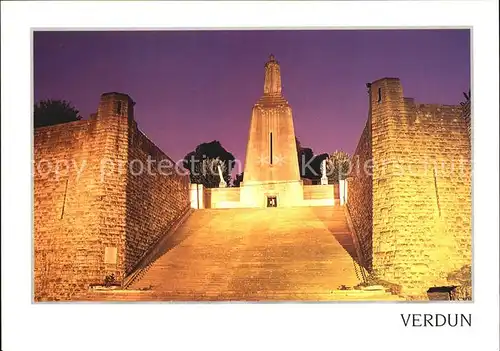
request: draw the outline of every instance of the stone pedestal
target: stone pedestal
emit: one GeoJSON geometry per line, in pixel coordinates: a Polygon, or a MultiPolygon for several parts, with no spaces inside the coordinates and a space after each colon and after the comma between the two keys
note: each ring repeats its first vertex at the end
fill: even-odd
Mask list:
{"type": "Polygon", "coordinates": [[[268,198],[275,198],[276,207],[288,207],[301,206],[303,202],[303,186],[301,181],[296,182],[279,183],[271,182],[244,182],[240,187],[240,201],[242,207],[268,207],[268,198]]]}

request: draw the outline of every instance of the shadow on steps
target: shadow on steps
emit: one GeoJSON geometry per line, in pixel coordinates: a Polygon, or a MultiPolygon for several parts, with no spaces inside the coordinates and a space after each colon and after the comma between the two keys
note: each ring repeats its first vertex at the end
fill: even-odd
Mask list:
{"type": "Polygon", "coordinates": [[[311,208],[311,210],[315,215],[324,225],[336,240],[359,266],[363,266],[358,255],[352,236],[345,214],[343,207],[336,206],[331,208],[311,208]]]}

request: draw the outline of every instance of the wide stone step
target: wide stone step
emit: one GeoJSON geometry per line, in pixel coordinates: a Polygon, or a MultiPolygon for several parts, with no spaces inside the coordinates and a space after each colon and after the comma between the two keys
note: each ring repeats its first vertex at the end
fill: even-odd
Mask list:
{"type": "Polygon", "coordinates": [[[311,292],[284,291],[268,292],[260,292],[251,294],[241,295],[241,291],[227,291],[223,293],[215,290],[199,293],[186,291],[184,292],[174,291],[164,292],[131,290],[117,290],[113,291],[90,292],[78,298],[79,300],[88,301],[119,301],[132,302],[137,301],[148,302],[161,302],[176,301],[180,302],[199,301],[252,301],[256,302],[263,301],[405,301],[400,297],[384,291],[338,290],[317,293],[311,292]]]}

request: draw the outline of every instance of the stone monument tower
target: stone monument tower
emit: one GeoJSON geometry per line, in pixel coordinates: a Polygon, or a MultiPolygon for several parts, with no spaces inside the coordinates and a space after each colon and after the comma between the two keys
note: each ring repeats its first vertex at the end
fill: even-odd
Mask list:
{"type": "Polygon", "coordinates": [[[272,54],[265,66],[264,92],[262,96],[253,107],[247,148],[243,182],[241,186],[240,200],[243,206],[258,207],[278,207],[299,205],[303,198],[303,191],[299,171],[295,135],[291,107],[282,95],[282,91],[280,65],[272,54]]]}

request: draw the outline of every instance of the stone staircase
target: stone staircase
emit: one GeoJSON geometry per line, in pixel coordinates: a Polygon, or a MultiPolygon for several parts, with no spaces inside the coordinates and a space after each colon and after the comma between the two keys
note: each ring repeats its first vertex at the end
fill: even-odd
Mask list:
{"type": "Polygon", "coordinates": [[[334,290],[329,293],[316,294],[309,292],[301,294],[299,293],[278,293],[263,295],[235,296],[230,294],[224,295],[218,294],[216,299],[211,293],[201,294],[196,293],[183,295],[176,292],[164,292],[149,290],[105,290],[90,292],[75,299],[78,301],[101,301],[134,302],[211,302],[215,301],[228,302],[329,302],[342,301],[349,302],[356,301],[360,302],[365,301],[405,301],[405,299],[394,295],[384,290],[369,291],[363,290],[334,290]]]}
{"type": "Polygon", "coordinates": [[[95,290],[78,299],[83,300],[106,301],[361,301],[374,300],[378,301],[397,300],[397,296],[391,295],[382,288],[371,290],[352,290],[362,279],[356,271],[357,256],[343,207],[320,207],[241,209],[217,209],[197,210],[171,235],[158,245],[157,254],[125,290],[95,290]]]}

